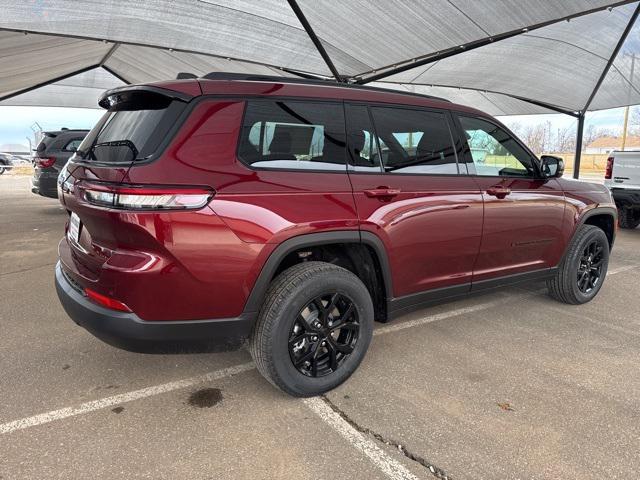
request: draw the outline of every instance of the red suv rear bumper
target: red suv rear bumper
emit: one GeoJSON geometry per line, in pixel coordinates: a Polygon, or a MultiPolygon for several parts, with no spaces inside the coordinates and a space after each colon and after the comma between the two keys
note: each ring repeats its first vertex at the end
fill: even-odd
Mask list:
{"type": "Polygon", "coordinates": [[[148,353],[159,352],[205,350],[209,351],[238,349],[250,334],[253,318],[245,314],[235,318],[181,321],[146,321],[139,318],[136,314],[109,309],[96,304],[87,298],[80,287],[74,283],[64,271],[59,261],[55,269],[55,283],[58,296],[67,314],[78,324],[100,339],[113,346],[131,351],[148,353]]]}

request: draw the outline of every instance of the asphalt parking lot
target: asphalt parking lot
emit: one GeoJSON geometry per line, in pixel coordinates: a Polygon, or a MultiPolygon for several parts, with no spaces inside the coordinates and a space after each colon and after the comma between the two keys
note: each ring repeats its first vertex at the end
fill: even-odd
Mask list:
{"type": "Polygon", "coordinates": [[[542,293],[543,284],[524,285],[419,311],[378,328],[369,352],[361,367],[347,383],[320,399],[291,399],[272,387],[256,372],[246,351],[188,355],[144,355],[120,351],[100,342],[71,321],[59,305],[53,284],[53,269],[66,215],[57,202],[31,195],[26,176],[3,175],[0,186],[0,479],[152,478],[215,479],[219,478],[374,479],[382,478],[521,479],[548,478],[591,479],[636,478],[640,469],[640,229],[619,232],[605,285],[593,303],[577,307],[557,303],[542,293]]]}

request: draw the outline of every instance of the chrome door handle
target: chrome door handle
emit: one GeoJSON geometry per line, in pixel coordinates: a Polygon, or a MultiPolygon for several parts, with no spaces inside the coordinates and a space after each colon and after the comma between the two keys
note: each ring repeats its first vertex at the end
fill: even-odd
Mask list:
{"type": "Polygon", "coordinates": [[[396,196],[401,193],[401,189],[397,189],[382,187],[378,187],[380,188],[364,190],[365,196],[372,198],[391,198],[396,196]]]}
{"type": "Polygon", "coordinates": [[[497,197],[498,199],[502,199],[504,198],[511,193],[511,189],[507,188],[508,187],[496,186],[492,186],[494,187],[489,187],[486,191],[487,194],[493,196],[497,197]]]}

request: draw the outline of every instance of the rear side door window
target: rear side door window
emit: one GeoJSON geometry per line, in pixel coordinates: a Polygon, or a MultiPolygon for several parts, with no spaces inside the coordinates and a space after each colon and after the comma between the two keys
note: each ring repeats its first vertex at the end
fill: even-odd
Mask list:
{"type": "Polygon", "coordinates": [[[382,166],[385,172],[395,174],[412,174],[455,175],[459,174],[456,152],[447,118],[443,112],[394,107],[372,107],[371,111],[375,127],[382,166]]]}
{"type": "Polygon", "coordinates": [[[350,163],[350,168],[356,171],[365,172],[382,173],[378,145],[368,107],[363,105],[358,105],[346,104],[345,108],[348,130],[348,139],[350,163]]]}
{"type": "Polygon", "coordinates": [[[460,115],[459,119],[470,150],[468,155],[477,176],[500,176],[531,177],[535,175],[535,167],[533,158],[507,131],[495,124],[486,120],[475,117],[464,116],[460,115]]]}
{"type": "Polygon", "coordinates": [[[345,134],[343,106],[339,104],[319,102],[277,101],[249,100],[246,108],[238,150],[238,157],[246,164],[254,168],[300,170],[346,171],[345,134]]]}

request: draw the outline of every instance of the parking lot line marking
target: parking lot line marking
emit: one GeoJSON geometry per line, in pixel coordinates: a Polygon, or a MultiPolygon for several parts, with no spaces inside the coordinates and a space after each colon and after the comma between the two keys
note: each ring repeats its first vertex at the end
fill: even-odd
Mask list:
{"type": "Polygon", "coordinates": [[[375,329],[373,335],[375,336],[402,330],[442,320],[453,317],[484,310],[503,304],[506,301],[511,302],[518,299],[534,296],[543,292],[547,289],[540,289],[532,291],[526,290],[521,293],[516,294],[508,292],[504,293],[500,292],[502,298],[488,302],[476,304],[469,307],[464,307],[436,314],[428,315],[421,318],[395,324],[388,325],[375,329]]]}
{"type": "Polygon", "coordinates": [[[394,480],[417,480],[417,477],[399,462],[394,459],[376,445],[376,443],[359,432],[337,413],[319,397],[309,398],[304,400],[305,405],[309,408],[326,423],[348,441],[351,445],[364,454],[388,477],[394,480]]]}
{"type": "Polygon", "coordinates": [[[69,407],[60,409],[6,423],[0,425],[0,434],[4,434],[34,426],[106,408],[111,406],[177,390],[193,386],[202,383],[217,380],[251,370],[256,367],[252,361],[242,364],[230,367],[198,376],[145,388],[84,403],[74,407],[69,407]]]}
{"type": "MultiPolygon", "coordinates": [[[[186,379],[149,387],[84,403],[74,407],[68,407],[0,424],[0,434],[3,434],[95,411],[119,404],[141,399],[160,394],[192,386],[197,384],[220,379],[256,368],[253,362],[246,363],[186,379]]],[[[417,326],[456,316],[483,310],[503,303],[505,299],[501,299],[427,316],[422,318],[376,329],[373,335],[379,335],[417,326]]],[[[504,294],[509,299],[531,296],[531,294],[504,294]]]]}
{"type": "MultiPolygon", "coordinates": [[[[456,316],[472,313],[490,308],[505,302],[502,300],[497,300],[468,307],[466,307],[431,315],[417,319],[389,325],[375,329],[373,335],[375,336],[402,330],[413,327],[426,324],[456,316]]],[[[529,295],[517,295],[520,296],[531,296],[529,295]]],[[[515,298],[512,294],[511,299],[515,298]]]]}
{"type": "MultiPolygon", "coordinates": [[[[197,384],[220,379],[256,368],[253,361],[186,379],[149,387],[84,403],[74,407],[68,407],[5,423],[0,425],[0,434],[3,434],[95,411],[119,404],[141,399],[168,392],[189,387],[197,384]]],[[[522,298],[532,296],[535,292],[519,294],[505,293],[504,298],[427,316],[418,319],[378,328],[373,332],[376,336],[422,325],[453,317],[484,310],[502,304],[505,300],[512,301],[516,298],[522,298]]]]}
{"type": "Polygon", "coordinates": [[[626,265],[628,266],[619,267],[608,272],[607,271],[607,275],[613,275],[627,271],[634,269],[639,267],[640,265],[626,265]]]}

